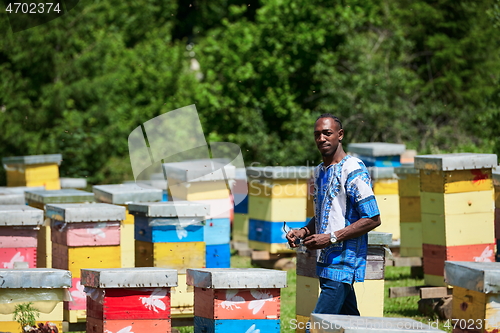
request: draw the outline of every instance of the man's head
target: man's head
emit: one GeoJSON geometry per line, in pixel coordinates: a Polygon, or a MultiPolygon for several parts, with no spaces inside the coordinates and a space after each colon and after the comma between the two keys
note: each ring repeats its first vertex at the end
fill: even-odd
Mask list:
{"type": "Polygon", "coordinates": [[[330,156],[334,155],[337,149],[343,138],[344,133],[340,119],[330,113],[326,113],[319,116],[315,123],[314,132],[315,141],[318,148],[322,156],[330,156]]]}

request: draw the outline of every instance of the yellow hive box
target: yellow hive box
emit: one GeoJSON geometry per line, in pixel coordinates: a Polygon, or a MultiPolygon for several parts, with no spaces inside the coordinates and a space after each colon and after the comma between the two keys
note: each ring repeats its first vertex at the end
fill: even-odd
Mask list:
{"type": "Polygon", "coordinates": [[[500,186],[495,186],[495,207],[500,208],[500,186]]]}
{"type": "Polygon", "coordinates": [[[135,247],[134,228],[134,224],[126,223],[126,220],[121,222],[120,233],[120,238],[121,260],[121,268],[130,268],[135,267],[135,247]]]}
{"type": "Polygon", "coordinates": [[[172,293],[171,296],[171,314],[173,318],[193,317],[194,311],[194,287],[186,284],[186,272],[178,272],[178,286],[171,288],[172,293]]]}
{"type": "Polygon", "coordinates": [[[399,193],[400,197],[418,197],[420,194],[420,178],[418,175],[406,174],[408,175],[400,176],[398,188],[399,188],[399,193]]]}
{"type": "MultiPolygon", "coordinates": [[[[52,250],[51,233],[51,229],[49,225],[44,225],[46,226],[41,226],[38,232],[37,253],[37,268],[52,268],[52,250]]],[[[46,224],[49,224],[50,222],[46,220],[46,224]]]]}
{"type": "Polygon", "coordinates": [[[135,219],[134,215],[130,214],[128,210],[128,207],[126,206],[125,205],[126,209],[126,218],[123,222],[123,223],[128,224],[134,225],[135,219]]]}
{"type": "Polygon", "coordinates": [[[421,188],[421,192],[452,193],[483,191],[491,190],[493,188],[492,173],[492,169],[477,169],[473,170],[438,171],[420,170],[421,188]]]}
{"type": "Polygon", "coordinates": [[[379,179],[373,181],[373,190],[375,195],[394,194],[398,195],[399,194],[398,185],[398,180],[396,179],[379,179]]]}
{"type": "Polygon", "coordinates": [[[400,239],[400,228],[399,226],[400,222],[399,199],[399,195],[395,194],[387,194],[383,195],[375,195],[380,213],[381,220],[382,224],[374,230],[381,232],[391,233],[393,239],[400,239]]]}
{"type": "Polygon", "coordinates": [[[478,323],[481,323],[481,330],[477,330],[477,332],[498,332],[500,325],[500,294],[491,293],[486,294],[456,286],[453,286],[452,318],[468,322],[469,323],[473,322],[475,327],[479,327],[478,323]]]}
{"type": "Polygon", "coordinates": [[[279,253],[290,252],[294,252],[294,250],[288,248],[286,243],[266,243],[257,241],[249,240],[248,243],[249,248],[256,250],[262,251],[266,251],[270,253],[279,253]]]}
{"type": "Polygon", "coordinates": [[[314,203],[314,197],[311,195],[310,194],[307,198],[306,214],[308,220],[309,219],[315,216],[314,203]]]}
{"type": "Polygon", "coordinates": [[[136,267],[165,267],[180,270],[184,270],[190,268],[198,268],[205,267],[205,242],[176,242],[154,243],[135,240],[136,248],[136,267]]]}
{"type": "Polygon", "coordinates": [[[244,214],[236,213],[234,215],[232,230],[232,240],[234,241],[247,243],[248,241],[248,237],[249,219],[248,214],[244,214]]]}
{"type": "Polygon", "coordinates": [[[249,194],[253,196],[263,197],[282,198],[302,198],[307,196],[308,192],[308,180],[304,179],[289,179],[263,180],[254,179],[249,182],[249,194]]]}
{"type": "Polygon", "coordinates": [[[449,246],[479,244],[488,244],[494,242],[494,212],[489,213],[458,214],[450,215],[442,215],[422,213],[422,239],[423,243],[427,244],[449,246]]]}
{"type": "MultiPolygon", "coordinates": [[[[379,317],[383,317],[384,297],[384,279],[380,280],[366,280],[361,283],[355,283],[354,286],[359,311],[361,316],[379,317]]],[[[309,317],[310,313],[314,310],[318,298],[321,291],[318,278],[308,277],[297,275],[296,286],[296,314],[299,315],[309,317]]]]}
{"type": "Polygon", "coordinates": [[[64,321],[71,323],[86,322],[87,317],[86,316],[86,310],[70,310],[64,309],[63,315],[64,317],[64,321]]]}
{"type": "Polygon", "coordinates": [[[199,200],[219,199],[223,199],[228,198],[230,194],[229,190],[225,181],[208,181],[206,182],[195,182],[189,183],[169,184],[168,189],[171,196],[182,200],[194,201],[199,200]]]}
{"type": "Polygon", "coordinates": [[[121,268],[121,251],[120,246],[98,246],[76,247],[69,247],[61,244],[53,243],[53,264],[54,268],[66,269],[71,272],[73,278],[80,278],[81,274],[80,270],[84,268],[121,268]]]}
{"type": "Polygon", "coordinates": [[[254,219],[272,222],[278,222],[289,221],[291,222],[306,221],[306,213],[307,199],[306,197],[300,198],[281,198],[259,197],[249,195],[249,205],[248,214],[250,219],[254,219]]]}
{"type": "MultiPolygon", "coordinates": [[[[293,329],[295,328],[295,332],[298,333],[303,333],[307,332],[305,330],[306,326],[309,321],[310,317],[308,316],[296,315],[295,322],[290,325],[290,328],[293,329]]],[[[286,323],[285,323],[281,325],[286,325],[286,323]]],[[[287,326],[284,327],[287,328],[287,326]]]]}
{"type": "Polygon", "coordinates": [[[416,197],[399,197],[400,209],[400,222],[404,223],[411,222],[420,222],[421,218],[421,202],[420,195],[416,197]]]}
{"type": "Polygon", "coordinates": [[[444,276],[434,275],[428,274],[424,274],[424,281],[425,285],[430,286],[434,286],[438,287],[447,286],[447,285],[444,280],[444,276]]]}
{"type": "Polygon", "coordinates": [[[422,257],[422,222],[407,222],[400,224],[401,235],[400,252],[401,257],[422,257]]]}
{"type": "Polygon", "coordinates": [[[481,213],[493,213],[494,209],[493,202],[494,198],[494,194],[493,190],[488,190],[486,191],[455,193],[445,194],[441,193],[421,192],[421,209],[422,213],[446,215],[481,213]]]}

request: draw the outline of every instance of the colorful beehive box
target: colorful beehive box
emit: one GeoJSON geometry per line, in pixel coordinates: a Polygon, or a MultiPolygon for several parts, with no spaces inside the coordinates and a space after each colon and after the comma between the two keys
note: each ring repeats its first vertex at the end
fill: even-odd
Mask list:
{"type": "Polygon", "coordinates": [[[12,157],[2,158],[2,162],[7,174],[7,186],[23,186],[34,187],[43,186],[49,190],[56,190],[60,189],[59,170],[59,166],[62,160],[62,154],[51,154],[49,155],[39,155],[12,157]]]}
{"type": "Polygon", "coordinates": [[[29,268],[35,268],[37,255],[38,231],[43,222],[43,210],[38,209],[24,205],[0,205],[0,268],[13,269],[16,262],[26,262],[29,268]]]}
{"type": "Polygon", "coordinates": [[[495,237],[497,245],[496,260],[498,262],[500,262],[500,167],[496,167],[492,172],[494,188],[495,202],[495,237]]]}
{"type": "Polygon", "coordinates": [[[404,144],[399,144],[376,142],[368,142],[364,143],[352,143],[348,145],[347,149],[350,154],[361,159],[367,167],[397,167],[401,165],[400,159],[402,154],[405,152],[406,148],[404,144]]]}
{"type": "Polygon", "coordinates": [[[0,313],[0,331],[8,333],[17,333],[23,331],[20,326],[13,318],[15,307],[20,304],[31,302],[33,307],[40,311],[40,315],[37,319],[37,323],[43,323],[50,322],[57,326],[59,332],[62,332],[63,310],[63,302],[66,289],[71,287],[71,273],[65,270],[41,268],[25,269],[0,269],[0,306],[2,310],[0,313]]]}
{"type": "Polygon", "coordinates": [[[291,167],[270,167],[251,167],[247,168],[249,192],[248,217],[249,215],[248,230],[249,247],[255,250],[261,250],[273,253],[292,251],[287,248],[285,236],[283,229],[283,222],[286,221],[287,226],[291,228],[301,228],[307,220],[307,204],[309,189],[309,181],[313,171],[312,167],[299,166],[291,167]]]}
{"type": "Polygon", "coordinates": [[[445,286],[444,277],[444,261],[495,261],[494,214],[494,195],[492,177],[492,169],[497,163],[497,155],[490,154],[456,153],[458,154],[425,155],[415,156],[415,167],[420,170],[421,210],[424,278],[426,285],[445,286]]]}
{"type": "Polygon", "coordinates": [[[162,190],[143,185],[131,184],[120,184],[116,185],[99,185],[93,186],[93,191],[95,195],[95,200],[98,202],[125,206],[126,210],[126,219],[121,222],[120,231],[121,257],[122,267],[135,267],[134,228],[134,216],[128,212],[128,204],[135,202],[151,202],[162,201],[163,194],[162,190]]]}
{"type": "Polygon", "coordinates": [[[498,332],[500,325],[500,263],[494,262],[473,262],[445,261],[445,281],[453,287],[452,317],[459,324],[454,326],[453,332],[498,332]]]}
{"type": "Polygon", "coordinates": [[[206,246],[203,240],[204,236],[203,226],[206,215],[210,214],[210,206],[188,201],[141,203],[129,204],[129,212],[135,216],[136,239],[135,243],[136,259],[136,267],[164,267],[178,270],[178,286],[172,296],[172,315],[176,317],[193,316],[193,307],[194,297],[192,287],[186,286],[186,268],[206,267],[206,246]]]}
{"type": "Polygon", "coordinates": [[[146,332],[157,333],[171,332],[171,288],[177,286],[177,271],[172,269],[158,268],[127,268],[105,269],[82,269],[82,285],[86,287],[87,301],[86,307],[87,321],[87,332],[99,333],[112,332],[146,332]]]}
{"type": "MultiPolygon", "coordinates": [[[[40,190],[25,190],[25,197],[26,201],[30,206],[44,210],[46,204],[65,203],[75,203],[94,202],[94,194],[89,192],[71,189],[57,190],[40,190]]],[[[52,253],[51,230],[50,223],[46,223],[40,227],[38,238],[37,259],[37,267],[52,267],[52,253]]]]}
{"type": "Polygon", "coordinates": [[[412,165],[404,165],[394,169],[399,179],[398,180],[399,201],[400,213],[400,255],[403,257],[422,257],[422,229],[421,218],[420,195],[420,172],[412,165]]]}
{"type": "Polygon", "coordinates": [[[280,332],[280,289],[287,286],[286,272],[255,268],[237,269],[223,268],[187,269],[187,284],[194,287],[194,318],[195,332],[280,332]]]}
{"type": "MultiPolygon", "coordinates": [[[[373,231],[368,233],[368,248],[366,269],[364,282],[354,284],[359,312],[363,316],[382,317],[384,304],[384,284],[385,262],[385,247],[392,243],[392,236],[388,233],[384,233],[373,231]]],[[[317,252],[308,250],[304,253],[297,252],[297,261],[296,270],[297,274],[296,287],[296,321],[301,328],[309,321],[310,315],[314,309],[321,290],[318,278],[316,274],[316,260],[317,252]]],[[[304,332],[304,329],[297,329],[296,332],[304,332]]]]}
{"type": "Polygon", "coordinates": [[[69,270],[72,274],[73,282],[71,290],[73,301],[65,302],[65,320],[72,322],[85,321],[85,296],[81,282],[81,268],[121,268],[120,231],[120,222],[125,219],[125,207],[101,203],[93,203],[91,204],[52,204],[46,205],[46,216],[51,219],[52,235],[52,248],[53,256],[52,267],[69,270]]]}
{"type": "Polygon", "coordinates": [[[413,332],[430,333],[445,332],[430,325],[408,318],[390,318],[368,317],[363,316],[359,317],[340,315],[318,314],[312,314],[309,326],[311,333],[357,333],[374,332],[385,333],[390,332],[398,333],[413,332]]]}
{"type": "Polygon", "coordinates": [[[400,240],[400,209],[398,180],[393,167],[368,167],[372,181],[373,189],[379,209],[382,225],[376,229],[376,231],[392,233],[393,240],[398,241],[400,240]]]}

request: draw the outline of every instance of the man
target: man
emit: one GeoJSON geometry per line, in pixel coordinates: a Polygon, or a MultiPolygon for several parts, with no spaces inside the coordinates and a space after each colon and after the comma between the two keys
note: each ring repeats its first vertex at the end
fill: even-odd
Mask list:
{"type": "Polygon", "coordinates": [[[364,281],[366,262],[368,232],[381,224],[378,207],[371,186],[371,181],[368,171],[362,161],[355,157],[346,154],[342,146],[342,141],[344,134],[341,122],[338,118],[328,113],[321,115],[315,123],[314,134],[316,144],[322,156],[323,162],[315,168],[314,174],[315,184],[314,196],[315,210],[315,215],[304,228],[292,230],[287,234],[287,239],[291,247],[298,247],[294,242],[298,239],[303,239],[303,244],[309,249],[319,249],[316,271],[320,281],[321,292],[313,313],[359,315],[353,283],[364,281]]]}

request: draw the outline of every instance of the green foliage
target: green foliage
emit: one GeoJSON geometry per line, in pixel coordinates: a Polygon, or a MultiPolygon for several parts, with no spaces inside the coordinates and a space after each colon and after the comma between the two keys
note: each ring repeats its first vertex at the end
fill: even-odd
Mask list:
{"type": "Polygon", "coordinates": [[[119,182],[132,176],[128,155],[128,136],[131,131],[151,118],[186,105],[196,104],[207,140],[228,141],[240,144],[247,164],[254,162],[270,165],[286,165],[319,163],[311,133],[314,120],[323,112],[335,113],[343,120],[346,131],[345,143],[367,141],[403,142],[422,153],[471,151],[500,153],[500,48],[500,0],[475,1],[425,0],[395,2],[386,0],[334,2],[324,0],[268,1],[217,0],[173,1],[140,0],[130,4],[113,0],[81,0],[76,10],[46,24],[14,34],[9,31],[5,14],[0,14],[0,31],[6,31],[0,41],[0,156],[63,153],[62,176],[86,177],[90,183],[119,182]],[[191,69],[193,57],[200,63],[201,71],[191,69]]]}
{"type": "Polygon", "coordinates": [[[34,307],[32,302],[28,302],[30,303],[25,303],[19,304],[15,306],[13,320],[18,322],[23,332],[24,332],[24,327],[29,326],[31,327],[36,325],[36,319],[40,316],[40,312],[34,307]]]}

